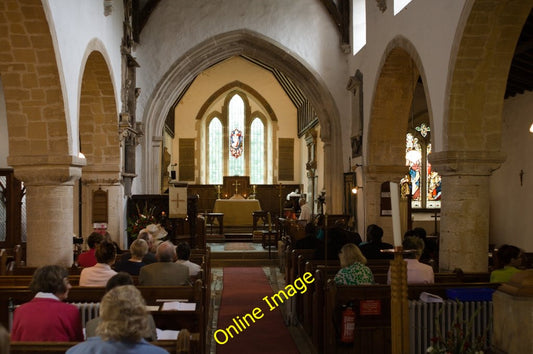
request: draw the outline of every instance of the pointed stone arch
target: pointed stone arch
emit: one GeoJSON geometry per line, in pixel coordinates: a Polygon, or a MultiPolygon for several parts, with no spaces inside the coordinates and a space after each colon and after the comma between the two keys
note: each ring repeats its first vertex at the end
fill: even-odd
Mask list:
{"type": "Polygon", "coordinates": [[[43,6],[40,2],[31,3],[12,2],[0,5],[3,29],[0,33],[1,44],[0,49],[0,72],[4,89],[9,133],[10,157],[10,164],[15,164],[25,156],[67,156],[69,152],[69,142],[62,90],[52,38],[43,6]]]}
{"type": "Polygon", "coordinates": [[[98,51],[92,51],[87,58],[81,81],[79,120],[80,150],[85,156],[87,164],[83,169],[82,182],[82,225],[83,235],[88,235],[92,230],[92,204],[93,192],[100,189],[107,192],[108,232],[115,237],[119,244],[123,221],[121,210],[123,193],[120,181],[121,164],[116,99],[112,82],[110,70],[102,53],[98,51]]]}
{"type": "MultiPolygon", "coordinates": [[[[366,143],[367,149],[365,171],[365,193],[366,225],[374,223],[383,227],[388,235],[392,235],[392,226],[390,218],[380,218],[380,206],[381,184],[386,181],[393,181],[398,182],[409,171],[405,164],[405,136],[407,131],[413,97],[418,77],[422,76],[422,82],[426,83],[426,75],[420,58],[413,44],[404,37],[398,36],[391,41],[384,53],[371,105],[371,110],[366,143]]],[[[431,124],[432,118],[430,97],[427,93],[427,85],[424,85],[427,101],[428,111],[431,124]]]]}
{"type": "Polygon", "coordinates": [[[177,60],[160,81],[150,96],[144,111],[143,120],[145,124],[145,140],[142,166],[143,188],[146,193],[156,192],[158,188],[158,168],[154,169],[153,162],[158,161],[161,148],[161,134],[168,111],[179,96],[184,91],[197,75],[211,66],[225,59],[238,55],[244,55],[261,61],[270,66],[278,69],[299,86],[316,110],[321,128],[321,138],[324,143],[324,169],[329,172],[325,176],[324,187],[327,191],[328,210],[334,214],[342,211],[342,169],[342,149],[341,140],[331,138],[341,136],[339,111],[330,92],[318,74],[301,59],[292,54],[288,49],[261,34],[246,30],[238,30],[215,36],[194,47],[177,60]]]}
{"type": "Polygon", "coordinates": [[[488,266],[487,253],[479,251],[488,249],[489,237],[490,200],[489,177],[506,158],[501,151],[502,113],[507,77],[517,42],[524,24],[533,6],[533,1],[495,0],[470,0],[465,7],[456,36],[455,50],[452,54],[444,115],[443,150],[432,154],[429,161],[442,177],[442,190],[441,215],[439,265],[443,270],[460,268],[466,271],[486,271],[488,266]]]}
{"type": "Polygon", "coordinates": [[[7,163],[14,168],[15,176],[24,182],[26,189],[27,237],[26,261],[28,266],[40,266],[46,264],[72,265],[73,195],[73,183],[80,176],[85,160],[71,154],[71,138],[59,71],[52,36],[43,5],[40,1],[28,2],[13,1],[9,2],[0,2],[0,43],[0,72],[4,91],[9,139],[9,154],[7,163]]]}
{"type": "Polygon", "coordinates": [[[464,27],[460,27],[457,34],[457,50],[452,55],[452,67],[450,80],[448,86],[446,135],[443,141],[445,151],[499,151],[501,143],[501,116],[508,73],[520,33],[533,5],[533,1],[495,0],[471,0],[471,11],[465,11],[464,27]]]}

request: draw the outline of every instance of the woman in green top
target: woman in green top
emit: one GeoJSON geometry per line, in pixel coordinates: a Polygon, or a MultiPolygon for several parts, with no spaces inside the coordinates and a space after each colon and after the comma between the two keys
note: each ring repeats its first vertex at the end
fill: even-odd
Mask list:
{"type": "Polygon", "coordinates": [[[499,268],[491,272],[490,278],[490,282],[500,282],[498,283],[508,282],[514,274],[520,271],[517,267],[521,265],[522,261],[522,252],[518,247],[510,245],[505,244],[500,247],[496,254],[499,268]]]}
{"type": "Polygon", "coordinates": [[[365,265],[367,261],[357,246],[352,243],[347,243],[340,249],[339,256],[340,262],[342,269],[339,270],[334,279],[335,283],[341,285],[353,285],[374,284],[374,278],[370,269],[365,265]]]}

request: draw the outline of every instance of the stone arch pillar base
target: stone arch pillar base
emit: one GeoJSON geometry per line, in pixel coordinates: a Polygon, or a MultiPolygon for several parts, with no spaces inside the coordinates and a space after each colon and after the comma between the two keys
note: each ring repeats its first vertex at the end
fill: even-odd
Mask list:
{"type": "Polygon", "coordinates": [[[430,161],[433,167],[442,176],[442,190],[439,263],[440,270],[452,270],[459,268],[466,272],[488,272],[489,206],[490,202],[489,189],[489,178],[492,172],[499,167],[504,160],[504,155],[497,152],[485,152],[481,151],[463,152],[446,151],[430,154],[430,161]]]}
{"type": "Polygon", "coordinates": [[[14,167],[15,176],[23,182],[26,188],[27,242],[26,262],[29,267],[37,267],[50,264],[57,264],[69,267],[73,264],[73,188],[75,181],[81,176],[81,168],[85,163],[85,159],[71,156],[60,157],[56,156],[47,156],[43,157],[8,157],[8,163],[14,167]]]}

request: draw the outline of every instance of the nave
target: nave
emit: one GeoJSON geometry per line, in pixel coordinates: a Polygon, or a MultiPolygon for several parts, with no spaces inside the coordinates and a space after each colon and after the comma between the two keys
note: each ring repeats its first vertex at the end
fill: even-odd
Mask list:
{"type": "MultiPolygon", "coordinates": [[[[269,331],[258,338],[249,331],[244,331],[235,336],[235,338],[224,345],[217,344],[213,336],[216,331],[230,324],[227,320],[250,311],[254,308],[253,304],[258,302],[265,296],[270,296],[286,286],[285,277],[280,271],[277,256],[273,259],[268,260],[268,252],[264,250],[260,243],[242,242],[229,242],[225,243],[208,243],[213,255],[212,262],[216,265],[221,265],[211,268],[211,289],[212,323],[209,331],[210,337],[210,344],[209,353],[230,353],[232,347],[244,352],[267,353],[317,353],[301,326],[286,326],[287,308],[286,304],[279,306],[273,313],[277,318],[271,320],[262,327],[258,327],[264,319],[258,320],[257,324],[251,325],[260,330],[264,329],[269,331]],[[226,315],[224,319],[220,316],[221,306],[231,306],[233,294],[250,287],[250,283],[244,278],[242,282],[230,283],[232,292],[224,292],[225,274],[231,272],[230,276],[239,278],[243,274],[252,279],[253,285],[260,284],[259,289],[252,289],[243,298],[251,300],[233,307],[229,310],[225,311],[226,315]],[[268,324],[274,327],[269,329],[268,324]],[[263,262],[263,266],[258,265],[263,262]]],[[[265,309],[269,308],[264,302],[260,307],[265,309]]],[[[244,299],[239,296],[237,301],[244,299]]]]}

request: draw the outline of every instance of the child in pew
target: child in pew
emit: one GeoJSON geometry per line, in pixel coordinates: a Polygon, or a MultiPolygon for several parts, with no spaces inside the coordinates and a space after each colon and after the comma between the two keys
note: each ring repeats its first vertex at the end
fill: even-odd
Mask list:
{"type": "Polygon", "coordinates": [[[521,271],[517,267],[521,266],[522,262],[522,251],[518,247],[511,245],[503,244],[497,251],[496,255],[498,268],[492,271],[490,277],[490,282],[496,282],[501,283],[510,281],[510,280],[514,274],[521,271]]]}
{"type": "MultiPolygon", "coordinates": [[[[126,285],[133,285],[134,283],[131,275],[125,272],[120,272],[110,278],[106,285],[106,293],[116,287],[126,285]]],[[[101,318],[97,317],[87,322],[85,331],[86,335],[86,338],[88,338],[96,336],[96,330],[98,326],[101,322],[101,318]]],[[[147,341],[153,341],[157,340],[157,335],[155,322],[152,315],[149,314],[149,334],[144,337],[147,341]]]]}
{"type": "Polygon", "coordinates": [[[29,287],[36,295],[31,301],[22,305],[15,310],[11,337],[11,341],[79,341],[83,340],[82,324],[78,308],[73,305],[62,302],[68,297],[71,286],[68,280],[68,269],[54,264],[36,269],[29,287]]]}
{"type": "MultiPolygon", "coordinates": [[[[414,250],[414,252],[405,254],[404,259],[407,264],[407,284],[434,284],[434,272],[432,267],[426,264],[421,263],[419,260],[424,250],[424,242],[421,238],[414,236],[408,236],[403,240],[402,245],[404,250],[414,250]]],[[[391,271],[389,267],[387,278],[387,284],[391,284],[391,271]]]]}
{"type": "Polygon", "coordinates": [[[352,243],[348,243],[342,247],[339,253],[339,257],[341,268],[337,273],[334,278],[335,283],[341,285],[365,285],[374,283],[374,278],[371,270],[365,265],[367,261],[358,247],[352,243]]]}
{"type": "Polygon", "coordinates": [[[139,290],[133,285],[116,286],[104,295],[100,306],[101,321],[96,330],[98,337],[93,337],[84,342],[78,344],[67,350],[66,354],[85,354],[98,353],[117,354],[121,353],[140,354],[160,354],[167,353],[167,351],[149,343],[143,337],[149,332],[149,319],[144,300],[139,290]]]}

